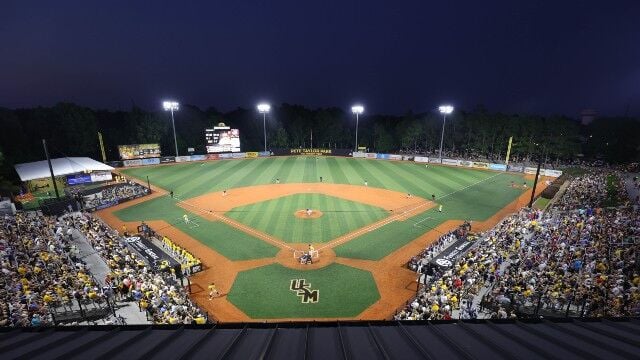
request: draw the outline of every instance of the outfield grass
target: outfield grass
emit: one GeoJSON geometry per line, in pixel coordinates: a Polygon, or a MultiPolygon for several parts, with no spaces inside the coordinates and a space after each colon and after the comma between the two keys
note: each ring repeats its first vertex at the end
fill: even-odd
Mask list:
{"type": "Polygon", "coordinates": [[[273,264],[245,271],[239,273],[228,295],[228,299],[250,317],[259,319],[278,318],[312,318],[335,317],[354,317],[376,302],[380,297],[376,284],[370,272],[335,263],[326,267],[311,271],[303,271],[287,268],[279,264],[273,264]],[[290,290],[290,283],[292,279],[305,279],[306,284],[310,284],[310,290],[319,290],[319,298],[317,303],[303,303],[296,293],[290,290]]]}
{"type": "Polygon", "coordinates": [[[290,243],[326,242],[371,223],[383,219],[389,215],[384,209],[322,194],[305,194],[287,196],[258,203],[235,208],[225,214],[227,216],[268,234],[272,235],[290,243]],[[323,215],[316,219],[305,219],[294,216],[295,211],[307,209],[322,211],[323,215]]]}
{"type": "Polygon", "coordinates": [[[274,183],[277,177],[284,183],[293,183],[318,182],[321,175],[324,182],[333,183],[362,185],[366,179],[370,187],[378,187],[430,198],[432,193],[439,197],[496,174],[491,172],[472,169],[441,166],[432,166],[427,169],[421,164],[409,162],[380,161],[348,158],[300,156],[296,157],[275,157],[240,160],[226,160],[196,163],[188,163],[124,169],[123,173],[146,181],[148,175],[151,183],[166,190],[172,190],[183,199],[190,198],[210,192],[246,186],[274,183]]]}

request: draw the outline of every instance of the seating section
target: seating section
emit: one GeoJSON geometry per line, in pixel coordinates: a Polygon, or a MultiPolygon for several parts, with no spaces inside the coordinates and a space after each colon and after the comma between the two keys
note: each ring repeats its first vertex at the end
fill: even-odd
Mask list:
{"type": "Polygon", "coordinates": [[[537,316],[640,316],[640,267],[638,261],[640,246],[640,208],[631,206],[601,208],[611,200],[611,189],[623,194],[621,182],[611,180],[610,173],[594,173],[573,179],[564,194],[547,213],[527,208],[505,219],[492,230],[480,235],[480,242],[448,269],[433,265],[429,261],[453,241],[453,234],[446,234],[436,243],[411,260],[408,267],[423,274],[424,285],[419,291],[417,297],[396,314],[395,319],[425,320],[459,318],[511,318],[537,316]]]}

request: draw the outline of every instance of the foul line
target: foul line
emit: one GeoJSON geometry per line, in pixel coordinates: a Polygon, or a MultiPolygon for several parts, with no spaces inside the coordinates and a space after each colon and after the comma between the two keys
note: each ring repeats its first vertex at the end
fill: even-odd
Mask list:
{"type": "Polygon", "coordinates": [[[442,196],[442,197],[439,198],[442,199],[467,189],[474,186],[491,179],[503,174],[504,173],[497,173],[497,174],[481,180],[475,183],[469,185],[465,187],[454,191],[448,194],[442,196]]]}
{"type": "Polygon", "coordinates": [[[353,232],[344,235],[344,237],[334,242],[332,241],[321,247],[317,249],[320,250],[324,249],[328,247],[334,247],[339,245],[347,241],[349,241],[365,232],[369,232],[375,230],[392,222],[403,216],[416,210],[432,203],[429,201],[425,201],[425,202],[415,207],[405,211],[399,214],[395,214],[379,222],[373,224],[366,227],[361,228],[353,232]]]}
{"type": "MultiPolygon", "coordinates": [[[[428,201],[416,207],[406,211],[400,214],[395,214],[382,221],[360,229],[352,233],[346,234],[344,238],[339,240],[335,242],[331,242],[321,247],[317,250],[321,250],[328,247],[334,247],[340,245],[345,242],[349,241],[365,232],[373,231],[394,221],[398,218],[405,215],[406,213],[414,211],[426,205],[432,203],[428,201]]],[[[469,185],[465,187],[452,192],[439,198],[441,199],[445,198],[476,185],[496,177],[503,173],[497,173],[497,174],[481,180],[475,183],[469,185]]]]}
{"type": "Polygon", "coordinates": [[[200,208],[185,201],[176,196],[173,197],[178,200],[178,202],[186,205],[198,210],[196,213],[199,214],[209,214],[221,221],[226,223],[231,226],[244,232],[254,235],[260,239],[265,240],[274,244],[278,247],[284,247],[291,251],[295,251],[295,249],[282,242],[272,239],[269,235],[265,234],[243,224],[234,221],[216,213],[211,210],[205,209],[200,208]]]}

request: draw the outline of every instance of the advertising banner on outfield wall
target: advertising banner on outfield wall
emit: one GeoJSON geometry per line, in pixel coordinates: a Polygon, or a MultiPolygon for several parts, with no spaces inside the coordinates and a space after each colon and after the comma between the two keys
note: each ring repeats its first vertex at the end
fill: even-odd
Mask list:
{"type": "Polygon", "coordinates": [[[519,173],[523,172],[524,168],[521,166],[508,165],[507,167],[507,171],[513,172],[517,172],[519,173]]]}
{"type": "Polygon", "coordinates": [[[473,167],[476,168],[487,169],[489,168],[489,164],[488,163],[480,162],[473,162],[473,167]]]}
{"type": "Polygon", "coordinates": [[[409,161],[413,161],[414,159],[414,157],[409,155],[403,155],[402,158],[402,160],[409,161]]]}
{"type": "Polygon", "coordinates": [[[390,155],[388,154],[383,154],[377,153],[376,156],[377,160],[378,159],[388,160],[390,155]]]}
{"type": "Polygon", "coordinates": [[[303,148],[300,148],[296,149],[290,149],[290,155],[313,155],[317,156],[324,155],[333,155],[332,149],[327,149],[315,148],[307,149],[303,148]]]}
{"type": "Polygon", "coordinates": [[[403,156],[401,155],[390,154],[389,156],[389,160],[403,160],[403,156]]]}
{"type": "Polygon", "coordinates": [[[218,160],[219,158],[219,154],[207,154],[206,157],[207,160],[218,160]]]}
{"type": "Polygon", "coordinates": [[[364,158],[366,157],[366,153],[362,152],[353,152],[352,155],[353,158],[364,158]]]}
{"type": "Polygon", "coordinates": [[[145,258],[146,261],[149,265],[156,264],[162,261],[167,261],[171,267],[179,264],[176,260],[171,257],[164,252],[149,240],[141,236],[133,236],[131,237],[126,237],[125,241],[128,245],[145,258]]]}
{"type": "Polygon", "coordinates": [[[206,155],[191,155],[191,161],[201,161],[206,160],[206,155]]]}
{"type": "Polygon", "coordinates": [[[242,152],[240,153],[233,153],[231,154],[231,158],[236,159],[246,158],[246,153],[242,152]]]}
{"type": "Polygon", "coordinates": [[[148,158],[144,159],[141,159],[142,163],[142,165],[155,165],[160,164],[160,159],[158,158],[148,158]]]}
{"type": "Polygon", "coordinates": [[[431,163],[440,163],[440,159],[435,157],[430,157],[428,162],[431,163]]]}
{"type": "Polygon", "coordinates": [[[191,156],[177,156],[176,158],[175,156],[175,161],[178,162],[187,162],[191,161],[191,156]]]}
{"type": "Polygon", "coordinates": [[[473,162],[464,160],[463,160],[461,161],[460,162],[460,166],[467,167],[473,167],[473,162]]]}
{"type": "Polygon", "coordinates": [[[414,156],[414,161],[417,162],[421,163],[425,163],[429,162],[429,158],[427,157],[416,156],[415,158],[414,156]]]}
{"type": "Polygon", "coordinates": [[[554,177],[558,177],[562,175],[563,172],[558,170],[544,169],[544,173],[541,169],[541,174],[543,174],[546,176],[554,177]]]}
{"type": "Polygon", "coordinates": [[[134,160],[124,160],[123,163],[125,167],[138,166],[142,166],[142,160],[138,159],[134,160]]]}
{"type": "Polygon", "coordinates": [[[269,151],[260,151],[262,152],[258,152],[258,156],[261,157],[266,157],[271,156],[271,152],[269,151]]]}
{"type": "Polygon", "coordinates": [[[370,159],[374,159],[378,156],[377,155],[376,153],[367,153],[366,152],[365,157],[370,159]]]}
{"type": "Polygon", "coordinates": [[[502,164],[489,164],[489,169],[493,170],[502,171],[506,171],[507,167],[506,165],[502,164]]]}
{"type": "MultiPolygon", "coordinates": [[[[533,167],[525,167],[524,169],[524,173],[527,174],[536,174],[537,168],[533,167]]],[[[541,172],[542,174],[542,171],[541,172]]]]}
{"type": "Polygon", "coordinates": [[[108,165],[116,168],[123,167],[124,165],[122,161],[112,161],[107,163],[108,165]]]}
{"type": "Polygon", "coordinates": [[[223,154],[219,154],[219,158],[222,159],[230,159],[232,158],[232,154],[230,153],[221,153],[223,154]]]}
{"type": "Polygon", "coordinates": [[[451,159],[442,159],[442,163],[446,165],[450,165],[459,166],[460,162],[459,160],[451,159]]]}
{"type": "Polygon", "coordinates": [[[175,157],[171,156],[166,156],[168,157],[161,157],[160,159],[160,163],[174,163],[175,161],[175,157]]]}
{"type": "Polygon", "coordinates": [[[249,158],[257,158],[258,156],[258,152],[246,152],[246,157],[249,158]]]}

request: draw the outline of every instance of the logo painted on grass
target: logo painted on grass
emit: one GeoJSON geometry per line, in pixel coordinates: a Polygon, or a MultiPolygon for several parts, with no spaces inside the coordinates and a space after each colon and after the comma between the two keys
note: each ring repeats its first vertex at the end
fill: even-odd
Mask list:
{"type": "Polygon", "coordinates": [[[290,285],[290,290],[296,292],[301,299],[301,303],[317,303],[319,300],[319,290],[311,290],[311,284],[309,283],[307,284],[305,279],[292,279],[290,285]]]}

